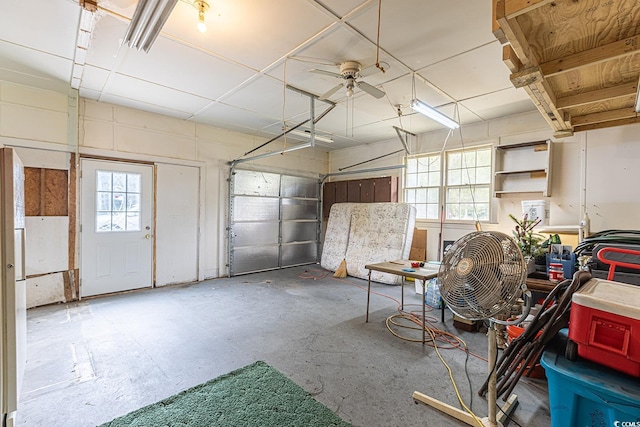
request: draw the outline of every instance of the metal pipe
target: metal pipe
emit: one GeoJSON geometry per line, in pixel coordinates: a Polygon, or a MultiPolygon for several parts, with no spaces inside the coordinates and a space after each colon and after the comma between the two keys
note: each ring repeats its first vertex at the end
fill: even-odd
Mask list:
{"type": "Polygon", "coordinates": [[[401,152],[405,150],[397,150],[397,151],[383,155],[354,164],[346,167],[341,168],[337,169],[340,171],[364,164],[389,156],[400,153],[401,152]]]}
{"type": "Polygon", "coordinates": [[[290,147],[286,149],[262,154],[247,158],[237,159],[228,163],[234,166],[238,164],[268,157],[275,155],[282,154],[293,151],[310,147],[314,146],[310,143],[306,143],[290,147]]]}
{"type": "MultiPolygon", "coordinates": [[[[376,168],[367,169],[352,171],[332,173],[321,176],[321,183],[325,181],[327,178],[335,176],[347,175],[361,173],[376,172],[386,170],[399,169],[403,169],[407,167],[404,165],[394,165],[396,166],[391,166],[376,168]]],[[[399,150],[402,151],[404,150],[399,150]]]]}
{"type": "Polygon", "coordinates": [[[244,152],[244,156],[245,156],[254,152],[263,147],[280,138],[286,134],[292,131],[305,124],[311,120],[311,118],[308,119],[296,125],[295,126],[284,131],[277,136],[267,141],[260,145],[245,153],[244,152]]]}

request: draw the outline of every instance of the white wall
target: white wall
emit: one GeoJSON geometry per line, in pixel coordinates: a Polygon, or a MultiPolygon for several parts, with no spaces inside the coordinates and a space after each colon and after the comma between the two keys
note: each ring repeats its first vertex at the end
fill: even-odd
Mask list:
{"type": "MultiPolygon", "coordinates": [[[[150,160],[158,162],[201,167],[204,178],[204,205],[201,232],[203,237],[204,267],[204,278],[218,277],[227,275],[226,220],[228,192],[227,181],[230,169],[229,162],[242,156],[246,152],[263,143],[266,139],[119,106],[81,99],[79,128],[80,153],[95,154],[121,158],[150,160]]],[[[241,165],[245,167],[285,170],[305,176],[322,174],[328,171],[328,154],[318,148],[299,150],[241,165]]],[[[276,150],[282,147],[275,142],[256,153],[276,150]]],[[[157,246],[157,252],[164,248],[157,246]]]]}
{"type": "MultiPolygon", "coordinates": [[[[534,111],[462,127],[447,139],[447,130],[423,134],[410,140],[410,149],[412,154],[440,152],[442,148],[451,149],[469,146],[484,144],[504,144],[549,139],[554,143],[551,189],[551,196],[546,198],[550,203],[550,225],[578,225],[582,216],[585,207],[591,219],[591,231],[597,231],[615,228],[640,229],[640,221],[637,216],[640,211],[640,196],[634,188],[640,180],[640,124],[583,132],[567,138],[555,139],[549,127],[538,112],[534,111]]],[[[396,139],[361,147],[330,152],[330,170],[335,173],[340,168],[370,159],[402,148],[400,141],[396,139]]],[[[542,197],[523,194],[511,194],[492,200],[492,222],[481,225],[487,230],[499,230],[510,234],[514,226],[507,214],[521,215],[521,200],[542,199],[542,197]]],[[[417,227],[428,229],[427,259],[437,259],[440,230],[440,223],[432,221],[417,221],[417,227]]],[[[442,240],[455,240],[476,229],[472,224],[457,222],[447,222],[443,225],[442,240]]],[[[404,152],[366,164],[354,169],[383,167],[403,164],[404,152]]],[[[388,175],[402,176],[402,169],[392,171],[371,173],[333,178],[336,180],[388,175]]]]}
{"type": "MultiPolygon", "coordinates": [[[[18,153],[23,159],[25,166],[69,169],[70,152],[128,160],[146,160],[165,166],[158,167],[158,181],[160,185],[176,171],[170,166],[197,168],[203,180],[199,203],[200,239],[197,256],[202,259],[201,278],[226,276],[226,244],[227,180],[230,168],[228,163],[253,148],[263,143],[265,139],[128,108],[77,98],[77,92],[61,93],[0,81],[0,146],[19,147],[18,153]]],[[[328,154],[316,148],[296,151],[241,165],[245,167],[285,170],[293,174],[316,177],[328,171],[328,154]]],[[[61,274],[50,272],[50,277],[44,276],[32,281],[31,306],[65,300],[61,274]]],[[[158,257],[175,252],[175,241],[160,239],[155,243],[158,257]]],[[[42,252],[27,249],[27,266],[37,266],[42,252]]],[[[58,241],[56,251],[68,254],[68,241],[58,241]]],[[[171,272],[161,271],[163,283],[173,283],[171,272]]],[[[258,152],[277,150],[281,147],[275,142],[258,152]]],[[[163,189],[159,191],[164,200],[172,197],[171,192],[163,189]]],[[[47,237],[36,231],[34,241],[47,237]]],[[[180,272],[174,280],[186,277],[186,273],[180,272]]],[[[80,249],[77,245],[76,256],[80,249]]]]}

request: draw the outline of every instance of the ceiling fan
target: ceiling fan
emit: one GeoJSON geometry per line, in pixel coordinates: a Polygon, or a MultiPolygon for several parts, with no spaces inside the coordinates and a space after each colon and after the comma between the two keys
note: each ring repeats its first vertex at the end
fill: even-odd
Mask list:
{"type": "Polygon", "coordinates": [[[343,87],[346,87],[346,95],[349,97],[353,96],[354,88],[357,87],[372,96],[378,99],[382,98],[385,94],[385,92],[364,81],[356,80],[362,77],[361,73],[361,63],[354,61],[346,61],[339,65],[340,67],[340,73],[337,73],[319,69],[312,69],[310,72],[329,76],[345,80],[319,97],[320,100],[325,100],[343,87]]]}

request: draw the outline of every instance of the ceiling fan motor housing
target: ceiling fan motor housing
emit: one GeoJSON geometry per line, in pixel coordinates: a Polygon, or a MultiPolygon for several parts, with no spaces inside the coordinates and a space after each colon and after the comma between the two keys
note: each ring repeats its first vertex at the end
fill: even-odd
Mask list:
{"type": "Polygon", "coordinates": [[[346,61],[340,65],[340,74],[345,78],[353,78],[353,79],[357,78],[361,69],[361,64],[355,61],[346,61]]]}

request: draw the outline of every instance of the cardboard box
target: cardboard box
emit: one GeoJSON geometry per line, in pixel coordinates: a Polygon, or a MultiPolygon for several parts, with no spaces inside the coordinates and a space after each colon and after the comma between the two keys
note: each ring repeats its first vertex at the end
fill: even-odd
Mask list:
{"type": "Polygon", "coordinates": [[[415,261],[426,261],[427,234],[427,230],[417,229],[419,228],[414,228],[412,244],[410,250],[409,259],[415,261]]]}

